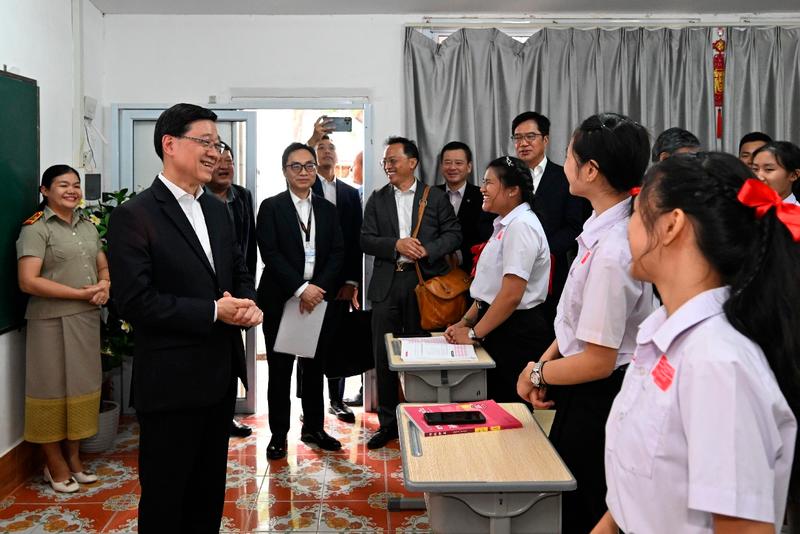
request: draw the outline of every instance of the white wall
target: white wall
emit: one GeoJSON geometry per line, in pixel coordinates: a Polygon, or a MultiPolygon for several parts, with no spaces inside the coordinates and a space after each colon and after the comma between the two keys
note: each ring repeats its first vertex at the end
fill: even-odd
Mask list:
{"type": "Polygon", "coordinates": [[[285,97],[288,89],[300,89],[304,97],[317,90],[325,96],[368,96],[373,105],[374,149],[373,173],[383,184],[386,180],[376,163],[383,151],[382,142],[389,134],[403,134],[403,57],[404,23],[421,18],[416,16],[167,16],[105,15],[105,45],[104,100],[105,104],[124,103],[170,104],[181,101],[206,104],[210,95],[229,96],[231,88],[271,88],[285,97]]]}

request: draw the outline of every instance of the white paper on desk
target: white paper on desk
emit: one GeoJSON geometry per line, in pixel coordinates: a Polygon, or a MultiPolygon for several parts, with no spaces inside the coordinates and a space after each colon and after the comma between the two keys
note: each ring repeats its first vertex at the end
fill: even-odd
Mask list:
{"type": "Polygon", "coordinates": [[[312,312],[300,313],[300,299],[292,296],[285,304],[274,347],[274,351],[289,354],[293,354],[301,357],[314,358],[328,302],[323,301],[315,307],[312,312]]]}
{"type": "Polygon", "coordinates": [[[401,358],[405,361],[420,361],[451,360],[455,361],[468,360],[478,360],[477,355],[473,345],[459,345],[447,343],[443,336],[434,336],[427,338],[400,338],[401,344],[401,358]]]}

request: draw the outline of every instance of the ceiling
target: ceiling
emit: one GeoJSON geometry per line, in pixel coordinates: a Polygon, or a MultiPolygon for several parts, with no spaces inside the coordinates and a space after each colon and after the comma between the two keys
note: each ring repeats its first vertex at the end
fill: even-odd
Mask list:
{"type": "Polygon", "coordinates": [[[700,6],[700,13],[736,15],[751,13],[755,6],[759,13],[797,12],[800,7],[797,0],[710,0],[698,4],[697,0],[605,0],[601,3],[596,0],[395,0],[168,0],[90,0],[103,14],[169,14],[292,15],[416,14],[421,15],[450,14],[471,15],[495,13],[512,14],[519,16],[541,14],[555,15],[562,14],[579,15],[583,13],[634,14],[697,13],[700,6]]]}

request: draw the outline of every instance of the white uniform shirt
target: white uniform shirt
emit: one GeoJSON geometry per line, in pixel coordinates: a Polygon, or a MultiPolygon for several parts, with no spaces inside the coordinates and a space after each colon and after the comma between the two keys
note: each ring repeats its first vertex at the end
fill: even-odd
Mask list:
{"type": "Polygon", "coordinates": [[[336,178],[329,182],[322,176],[318,174],[316,179],[320,181],[323,193],[324,198],[336,206],[336,178]]]}
{"type": "MultiPolygon", "coordinates": [[[[404,192],[393,186],[395,202],[398,216],[399,238],[403,238],[410,237],[413,230],[412,213],[413,215],[413,202],[416,191],[417,183],[416,178],[410,188],[404,192]]],[[[413,260],[400,254],[398,261],[403,262],[413,263],[413,260]]]]}
{"type": "Polygon", "coordinates": [[[527,285],[521,300],[516,309],[521,310],[530,309],[542,303],[547,296],[550,277],[550,254],[545,234],[540,222],[527,203],[522,203],[502,218],[498,216],[493,223],[494,231],[482,252],[476,268],[476,274],[470,288],[470,293],[473,298],[491,304],[500,290],[504,274],[515,275],[527,281],[527,285]]]}
{"type": "Polygon", "coordinates": [[[629,362],[635,348],[637,327],[656,307],[652,285],[634,280],[630,275],[631,257],[627,234],[627,229],[630,218],[631,199],[626,199],[598,215],[594,212],[584,225],[583,231],[577,238],[579,249],[570,271],[558,305],[554,326],[560,352],[564,357],[582,352],[587,342],[610,348],[618,349],[616,368],[629,362]]]}
{"type": "Polygon", "coordinates": [[[792,192],[784,200],[783,198],[783,202],[796,205],[800,205],[800,203],[792,192]]]}
{"type": "MultiPolygon", "coordinates": [[[[316,218],[312,214],[311,219],[310,237],[307,243],[306,238],[301,226],[300,233],[306,255],[306,261],[304,265],[304,280],[309,280],[313,277],[314,264],[313,260],[309,261],[309,251],[313,255],[315,251],[316,218]]],[[[310,190],[306,198],[302,199],[289,190],[290,196],[300,220],[305,226],[309,217],[309,213],[312,209],[311,197],[312,197],[310,190]]],[[[299,298],[308,285],[308,282],[304,282],[293,294],[299,298]]],[[[300,226],[299,220],[297,225],[300,226]]]]}
{"type": "Polygon", "coordinates": [[[724,287],[707,291],[694,297],[669,317],[662,306],[641,325],[637,340],[639,344],[611,410],[606,426],[605,468],[608,488],[607,505],[615,521],[626,533],[700,534],[713,532],[713,513],[773,523],[780,532],[787,497],[797,424],[760,347],[732,327],[722,309],[730,291],[724,287]]]}
{"type": "Polygon", "coordinates": [[[533,187],[534,193],[537,191],[543,175],[546,166],[548,161],[546,156],[543,156],[543,158],[538,165],[531,170],[531,174],[533,182],[533,187]]]}
{"type": "Polygon", "coordinates": [[[446,187],[448,198],[453,208],[456,215],[458,214],[460,207],[462,203],[464,194],[466,189],[466,181],[460,188],[454,191],[448,187],[446,187]]]}

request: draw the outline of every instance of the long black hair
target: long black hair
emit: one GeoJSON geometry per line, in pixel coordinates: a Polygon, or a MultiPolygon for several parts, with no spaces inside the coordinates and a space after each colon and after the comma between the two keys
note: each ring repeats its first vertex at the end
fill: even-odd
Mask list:
{"type": "Polygon", "coordinates": [[[487,171],[490,167],[504,187],[519,187],[522,201],[528,203],[531,209],[535,211],[533,202],[534,198],[533,181],[529,168],[526,163],[516,157],[508,156],[502,156],[490,162],[487,166],[487,171]]]}
{"type": "MultiPolygon", "coordinates": [[[[43,174],[41,180],[41,186],[49,190],[53,182],[56,178],[65,174],[72,173],[80,179],[80,175],[77,170],[66,164],[56,164],[46,169],[43,174]]],[[[37,209],[39,211],[43,210],[47,203],[47,199],[45,196],[40,203],[37,209]]]]}
{"type": "Polygon", "coordinates": [[[796,415],[800,414],[800,307],[800,244],[795,242],[786,226],[776,217],[776,209],[771,209],[762,217],[757,217],[754,209],[741,203],[737,197],[742,186],[753,174],[737,157],[723,153],[707,152],[694,155],[680,155],[669,158],[651,168],[646,175],[639,199],[640,212],[645,227],[652,229],[658,215],[680,208],[692,221],[700,251],[721,277],[722,282],[731,288],[730,297],[724,305],[724,310],[729,321],[735,328],[762,348],[784,395],[796,415]]]}

